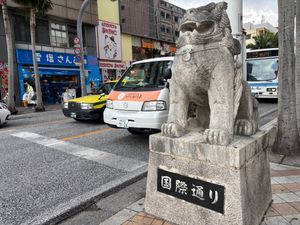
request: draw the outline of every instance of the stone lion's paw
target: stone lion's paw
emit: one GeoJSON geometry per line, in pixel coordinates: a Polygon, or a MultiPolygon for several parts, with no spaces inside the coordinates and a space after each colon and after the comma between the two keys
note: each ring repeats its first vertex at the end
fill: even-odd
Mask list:
{"type": "Polygon", "coordinates": [[[185,130],[181,125],[174,123],[166,123],[162,125],[161,130],[161,131],[164,136],[173,137],[180,137],[184,135],[185,134],[185,130]]]}
{"type": "Polygon", "coordinates": [[[226,146],[227,145],[232,141],[233,137],[233,135],[231,135],[227,132],[223,130],[215,129],[206,129],[204,133],[204,134],[206,137],[206,139],[209,144],[216,145],[226,146]]]}
{"type": "Polygon", "coordinates": [[[256,131],[256,127],[255,123],[249,120],[244,119],[240,119],[236,121],[235,126],[235,134],[240,135],[249,136],[255,133],[256,131]]]}

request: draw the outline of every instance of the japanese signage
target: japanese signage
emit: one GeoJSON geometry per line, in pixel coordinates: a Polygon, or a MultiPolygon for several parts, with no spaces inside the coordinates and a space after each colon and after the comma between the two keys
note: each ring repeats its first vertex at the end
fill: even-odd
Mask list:
{"type": "Polygon", "coordinates": [[[145,48],[153,49],[154,47],[154,42],[150,40],[147,40],[143,39],[142,42],[142,47],[145,48]]]}
{"type": "MultiPolygon", "coordinates": [[[[68,66],[76,66],[75,61],[76,63],[76,56],[73,54],[69,54],[53,52],[37,51],[36,54],[36,58],[39,65],[47,65],[68,66]]],[[[17,55],[17,63],[20,64],[32,64],[32,52],[28,50],[18,50],[16,51],[17,55]]],[[[85,58],[85,64],[90,63],[88,64],[93,64],[97,65],[97,61],[96,57],[91,61],[92,57],[87,57],[87,61],[85,58]]]]}
{"type": "Polygon", "coordinates": [[[173,173],[160,169],[158,169],[157,184],[157,191],[173,196],[191,203],[207,208],[220,213],[224,214],[224,193],[225,187],[211,183],[204,181],[195,179],[177,174],[173,173]]]}
{"type": "Polygon", "coordinates": [[[99,22],[98,29],[98,43],[100,58],[102,60],[122,61],[121,48],[121,36],[120,25],[100,20],[99,22]]]}
{"type": "Polygon", "coordinates": [[[110,69],[125,70],[127,67],[128,66],[124,63],[107,62],[106,62],[100,62],[99,65],[101,69],[110,69]]]}

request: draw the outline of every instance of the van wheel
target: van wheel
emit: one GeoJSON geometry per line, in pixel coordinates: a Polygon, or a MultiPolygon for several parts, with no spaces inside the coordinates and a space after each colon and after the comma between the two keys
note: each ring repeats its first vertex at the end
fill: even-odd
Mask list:
{"type": "Polygon", "coordinates": [[[142,130],[131,128],[126,129],[128,130],[128,132],[134,135],[138,135],[143,134],[145,133],[141,131],[142,130]]]}

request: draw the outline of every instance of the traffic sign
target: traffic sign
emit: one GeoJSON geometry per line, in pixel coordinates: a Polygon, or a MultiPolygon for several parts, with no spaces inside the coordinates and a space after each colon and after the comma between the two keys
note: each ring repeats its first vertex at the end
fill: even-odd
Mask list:
{"type": "Polygon", "coordinates": [[[78,37],[74,37],[74,44],[76,45],[80,44],[80,38],[78,37]]]}
{"type": "Polygon", "coordinates": [[[74,47],[74,51],[75,55],[80,55],[81,51],[81,48],[76,47],[75,49],[74,47]]]}
{"type": "Polygon", "coordinates": [[[76,55],[74,60],[76,64],[77,63],[81,63],[82,61],[82,60],[81,56],[76,55]]]}

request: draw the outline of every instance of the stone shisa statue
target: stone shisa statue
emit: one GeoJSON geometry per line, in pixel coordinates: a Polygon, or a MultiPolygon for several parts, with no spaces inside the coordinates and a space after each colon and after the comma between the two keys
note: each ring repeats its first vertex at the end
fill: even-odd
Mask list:
{"type": "Polygon", "coordinates": [[[197,130],[205,135],[205,138],[208,143],[218,145],[227,145],[232,142],[234,134],[239,135],[253,135],[258,130],[258,105],[255,99],[251,96],[251,92],[246,81],[242,79],[242,65],[235,59],[235,55],[240,54],[240,43],[232,37],[230,22],[226,12],[227,6],[226,2],[219,3],[211,3],[205,6],[197,8],[189,9],[185,15],[180,26],[180,35],[177,44],[177,49],[172,70],[172,78],[170,82],[170,107],[168,121],[162,125],[162,132],[164,136],[173,137],[180,137],[191,131],[197,130]],[[195,107],[195,116],[191,118],[188,117],[189,108],[192,103],[195,107]]]}

